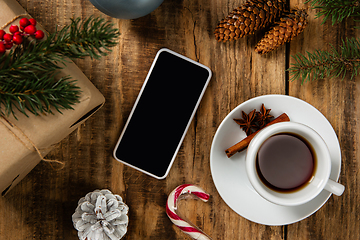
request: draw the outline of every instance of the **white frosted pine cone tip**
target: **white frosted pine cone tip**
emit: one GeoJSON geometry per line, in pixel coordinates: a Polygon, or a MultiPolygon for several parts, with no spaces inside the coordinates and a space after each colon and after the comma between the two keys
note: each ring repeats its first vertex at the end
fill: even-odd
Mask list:
{"type": "Polygon", "coordinates": [[[122,238],[127,231],[128,221],[128,206],[125,204],[120,196],[112,193],[111,191],[105,189],[103,190],[96,190],[87,194],[87,195],[79,200],[78,205],[75,212],[72,216],[74,226],[78,231],[79,240],[118,240],[122,238]]]}

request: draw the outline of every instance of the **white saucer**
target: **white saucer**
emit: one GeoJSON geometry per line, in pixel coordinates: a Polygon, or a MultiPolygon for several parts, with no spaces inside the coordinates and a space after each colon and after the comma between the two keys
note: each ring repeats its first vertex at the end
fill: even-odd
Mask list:
{"type": "Polygon", "coordinates": [[[269,202],[261,197],[253,188],[248,180],[245,165],[245,158],[246,150],[238,153],[230,158],[225,155],[225,150],[246,137],[245,133],[240,129],[239,125],[234,122],[232,118],[241,118],[241,110],[247,113],[254,109],[259,110],[263,102],[267,109],[271,109],[271,114],[276,117],[283,113],[287,114],[291,121],[305,124],[317,131],[323,138],[328,146],[330,152],[332,163],[330,178],[337,181],[340,175],[341,159],[341,153],[338,139],[331,125],[325,117],[315,108],[309,104],[299,99],[293,97],[282,95],[265,95],[248,100],[241,104],[228,114],[219,127],[214,137],[212,144],[210,158],[211,173],[216,187],[220,195],[230,208],[243,217],[251,221],[262,224],[274,226],[279,225],[285,225],[297,222],[309,216],[318,210],[327,201],[331,194],[324,190],[313,200],[305,204],[294,207],[290,207],[280,206],[269,202]]]}

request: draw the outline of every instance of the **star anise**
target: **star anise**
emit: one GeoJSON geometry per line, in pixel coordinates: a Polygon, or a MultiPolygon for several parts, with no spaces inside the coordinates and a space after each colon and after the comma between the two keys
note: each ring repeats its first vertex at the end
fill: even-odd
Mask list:
{"type": "Polygon", "coordinates": [[[260,109],[260,112],[256,112],[256,115],[255,120],[258,125],[259,128],[261,128],[263,127],[272,120],[273,116],[269,114],[271,110],[272,109],[266,109],[264,105],[263,103],[260,109]]]}
{"type": "Polygon", "coordinates": [[[253,130],[258,128],[255,120],[256,116],[256,111],[255,109],[248,114],[246,114],[243,110],[242,113],[242,118],[237,119],[233,119],[236,123],[240,125],[241,129],[243,129],[247,135],[249,135],[251,134],[253,130]]]}

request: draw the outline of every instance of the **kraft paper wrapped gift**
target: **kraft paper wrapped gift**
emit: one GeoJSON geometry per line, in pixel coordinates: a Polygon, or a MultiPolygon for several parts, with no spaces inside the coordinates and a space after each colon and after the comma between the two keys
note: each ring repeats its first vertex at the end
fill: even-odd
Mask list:
{"type": "MultiPolygon", "coordinates": [[[[18,121],[11,116],[5,118],[0,118],[0,194],[3,196],[22,179],[42,160],[41,156],[44,156],[53,149],[54,145],[59,142],[73,131],[103,105],[105,101],[103,96],[82,72],[73,62],[68,62],[58,77],[70,75],[73,79],[77,80],[76,84],[80,87],[81,92],[80,103],[73,106],[74,110],[63,110],[62,114],[53,109],[54,115],[50,114],[46,115],[36,116],[29,113],[29,118],[20,113],[16,114],[18,121]]],[[[0,0],[0,27],[5,25],[18,24],[20,17],[26,16],[30,17],[17,1],[13,0],[0,0]]],[[[38,24],[37,29],[43,29],[38,24]]],[[[8,25],[4,30],[8,32],[8,25]]]]}

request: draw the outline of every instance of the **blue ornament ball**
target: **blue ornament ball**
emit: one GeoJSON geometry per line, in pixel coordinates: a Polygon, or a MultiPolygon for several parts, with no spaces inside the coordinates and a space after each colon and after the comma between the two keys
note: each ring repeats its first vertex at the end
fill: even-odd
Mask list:
{"type": "Polygon", "coordinates": [[[141,17],[146,15],[150,13],[160,6],[163,0],[90,0],[91,3],[98,9],[104,13],[112,17],[122,19],[133,19],[141,17]]]}

